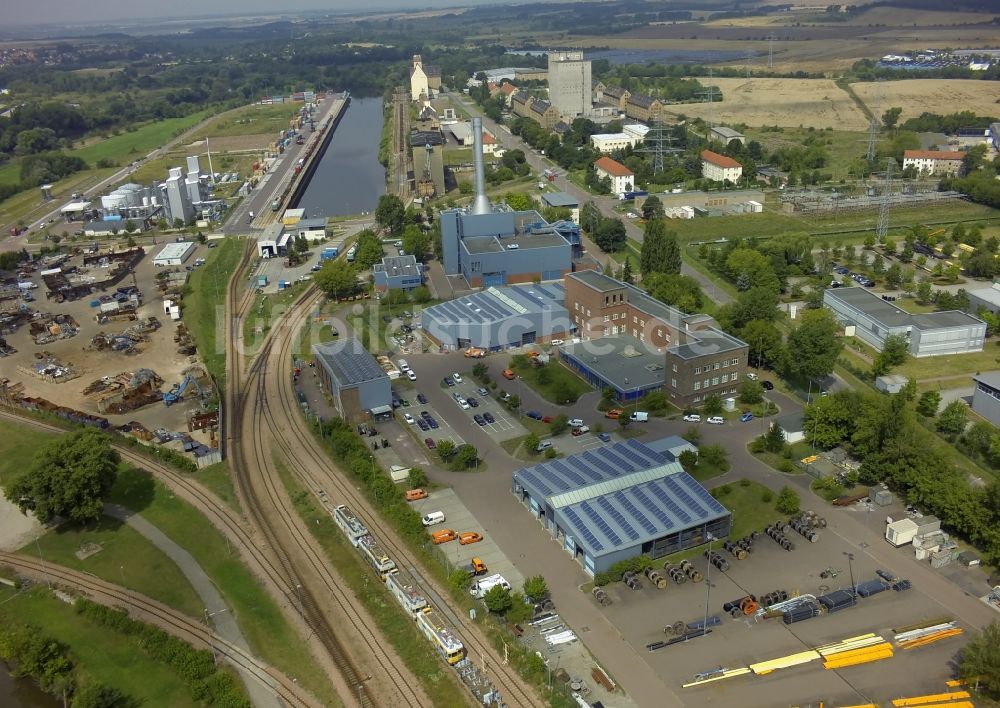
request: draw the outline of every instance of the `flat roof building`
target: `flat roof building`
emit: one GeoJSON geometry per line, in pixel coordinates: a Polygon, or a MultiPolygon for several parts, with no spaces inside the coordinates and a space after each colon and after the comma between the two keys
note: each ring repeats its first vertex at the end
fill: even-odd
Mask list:
{"type": "Polygon", "coordinates": [[[733,140],[737,140],[742,144],[746,144],[746,139],[743,134],[731,128],[723,126],[715,126],[710,129],[709,139],[716,140],[727,146],[733,140]]]}
{"type": "Polygon", "coordinates": [[[947,311],[922,314],[911,314],[862,287],[837,288],[824,291],[824,305],[831,310],[840,322],[853,329],[854,335],[881,351],[888,336],[901,335],[908,341],[910,353],[916,357],[938,356],[982,351],[986,333],[986,325],[982,320],[960,311],[947,311]]]}
{"type": "Polygon", "coordinates": [[[405,255],[403,256],[385,256],[380,263],[373,265],[374,285],[379,292],[384,292],[395,289],[409,291],[423,285],[423,265],[418,263],[414,255],[405,255]]]}
{"type": "Polygon", "coordinates": [[[732,514],[683,469],[675,456],[631,439],[519,470],[513,474],[512,491],[568,553],[580,562],[587,573],[592,575],[606,570],[619,561],[643,554],[657,558],[706,543],[710,535],[719,539],[731,532],[732,514]]]}
{"type": "Polygon", "coordinates": [[[154,265],[159,267],[168,266],[182,265],[193,252],[196,245],[192,242],[174,242],[166,245],[153,259],[154,265]]]}
{"type": "Polygon", "coordinates": [[[562,208],[566,208],[570,210],[570,218],[574,223],[579,224],[579,218],[580,204],[579,199],[565,192],[546,192],[541,195],[542,202],[546,207],[562,208]]]}
{"type": "Polygon", "coordinates": [[[572,326],[564,305],[565,292],[561,283],[529,284],[501,287],[488,287],[482,291],[427,307],[421,312],[421,325],[423,333],[443,347],[453,350],[475,347],[493,351],[564,337],[569,333],[572,326]]]}
{"type": "Polygon", "coordinates": [[[296,236],[305,238],[308,241],[316,241],[325,239],[327,236],[327,218],[311,218],[309,219],[301,219],[294,226],[293,230],[296,236]]]}
{"type": "Polygon", "coordinates": [[[499,211],[483,214],[471,214],[457,209],[440,213],[442,241],[442,262],[446,275],[462,275],[471,287],[499,286],[508,284],[561,279],[572,267],[574,246],[579,244],[578,233],[574,244],[571,239],[545,222],[537,211],[499,211]]]}
{"type": "Polygon", "coordinates": [[[620,401],[635,400],[650,391],[662,388],[673,404],[682,407],[699,405],[709,395],[730,396],[736,393],[747,366],[748,344],[722,331],[712,318],[702,314],[686,314],[657,300],[638,288],[595,271],[579,271],[566,276],[566,309],[582,342],[560,348],[560,355],[567,364],[596,386],[613,388],[620,401]]]}
{"type": "Polygon", "coordinates": [[[321,385],[341,417],[350,421],[368,420],[372,417],[372,413],[392,404],[392,395],[389,377],[372,355],[354,338],[345,338],[334,342],[312,345],[312,351],[321,385]]]}
{"type": "Polygon", "coordinates": [[[972,402],[972,409],[996,426],[1000,426],[1000,370],[975,374],[973,378],[975,385],[972,402]]]}
{"type": "Polygon", "coordinates": [[[271,258],[279,256],[279,245],[282,238],[283,224],[278,221],[267,226],[257,239],[257,246],[258,256],[262,258],[271,258]]]}

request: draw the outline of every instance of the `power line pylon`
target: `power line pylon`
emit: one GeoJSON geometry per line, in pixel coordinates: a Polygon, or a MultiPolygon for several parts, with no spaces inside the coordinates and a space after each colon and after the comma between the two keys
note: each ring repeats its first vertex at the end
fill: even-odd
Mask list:
{"type": "Polygon", "coordinates": [[[886,165],[886,171],[883,186],[883,190],[882,201],[880,207],[877,227],[876,232],[876,242],[881,244],[885,242],[889,224],[889,212],[893,198],[892,189],[893,170],[895,163],[894,158],[888,158],[886,165]]]}

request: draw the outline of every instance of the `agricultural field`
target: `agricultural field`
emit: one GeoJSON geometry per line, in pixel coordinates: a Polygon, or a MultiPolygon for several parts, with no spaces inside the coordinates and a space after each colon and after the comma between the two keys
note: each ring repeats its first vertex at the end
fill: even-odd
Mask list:
{"type": "Polygon", "coordinates": [[[982,116],[1000,116],[1000,85],[996,82],[973,80],[945,79],[907,79],[909,80],[861,83],[854,83],[850,86],[870,108],[876,103],[876,93],[881,92],[881,111],[891,107],[902,107],[901,122],[926,112],[948,114],[961,110],[971,111],[982,116]]]}
{"type": "Polygon", "coordinates": [[[723,100],[713,103],[686,104],[669,107],[670,112],[709,119],[718,124],[740,123],[750,126],[811,126],[817,128],[833,128],[846,131],[865,131],[868,121],[864,114],[848,94],[836,85],[834,81],[825,79],[715,78],[710,81],[722,90],[723,100]]]}

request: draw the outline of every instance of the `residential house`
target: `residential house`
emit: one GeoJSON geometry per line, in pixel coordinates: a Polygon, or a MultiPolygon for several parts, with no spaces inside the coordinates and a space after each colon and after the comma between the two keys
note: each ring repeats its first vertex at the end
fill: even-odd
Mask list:
{"type": "Polygon", "coordinates": [[[905,150],[904,155],[903,168],[914,167],[919,173],[929,175],[960,175],[962,168],[963,160],[965,156],[964,152],[924,150],[905,150]]]}
{"type": "Polygon", "coordinates": [[[661,120],[663,109],[662,103],[657,99],[647,95],[639,94],[629,94],[628,98],[625,104],[625,112],[628,117],[649,123],[661,120]]]}
{"type": "Polygon", "coordinates": [[[635,176],[633,172],[623,165],[616,161],[606,156],[598,159],[594,164],[597,175],[602,180],[606,177],[611,181],[611,191],[616,194],[620,194],[634,190],[635,176]]]}
{"type": "Polygon", "coordinates": [[[529,116],[537,122],[549,132],[560,120],[560,111],[553,105],[547,101],[537,99],[532,101],[529,107],[529,116]]]}
{"type": "Polygon", "coordinates": [[[706,149],[701,152],[702,170],[702,176],[707,179],[719,182],[728,181],[735,184],[742,176],[742,164],[731,158],[706,149]]]}

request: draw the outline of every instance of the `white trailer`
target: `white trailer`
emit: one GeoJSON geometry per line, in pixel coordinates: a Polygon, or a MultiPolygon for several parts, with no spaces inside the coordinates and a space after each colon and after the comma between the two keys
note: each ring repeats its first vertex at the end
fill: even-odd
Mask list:
{"type": "Polygon", "coordinates": [[[886,540],[891,544],[898,547],[911,543],[918,532],[919,525],[911,519],[907,518],[887,524],[885,535],[886,540]]]}
{"type": "Polygon", "coordinates": [[[495,574],[481,579],[473,583],[468,591],[473,597],[481,599],[489,590],[498,585],[510,590],[511,586],[501,574],[495,574]]]}

